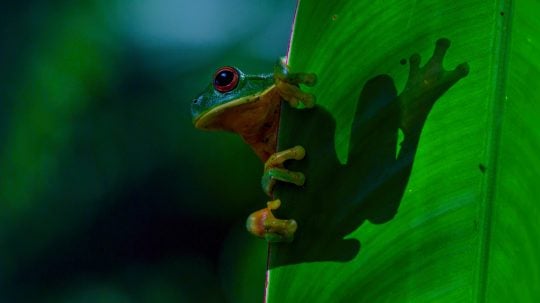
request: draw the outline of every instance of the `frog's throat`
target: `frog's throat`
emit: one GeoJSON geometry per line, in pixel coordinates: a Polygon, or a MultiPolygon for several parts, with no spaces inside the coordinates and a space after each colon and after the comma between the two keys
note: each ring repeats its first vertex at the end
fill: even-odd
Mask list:
{"type": "Polygon", "coordinates": [[[213,108],[199,116],[194,122],[195,127],[201,129],[207,129],[208,125],[228,109],[249,103],[253,100],[265,95],[269,92],[275,88],[275,84],[268,87],[268,88],[263,91],[250,95],[242,97],[226,103],[213,108]]]}

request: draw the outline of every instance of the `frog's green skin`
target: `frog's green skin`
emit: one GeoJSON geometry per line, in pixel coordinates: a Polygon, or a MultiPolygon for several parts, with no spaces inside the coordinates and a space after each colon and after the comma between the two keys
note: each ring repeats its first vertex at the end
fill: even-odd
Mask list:
{"type": "MultiPolygon", "coordinates": [[[[301,103],[307,108],[314,107],[314,96],[303,92],[299,89],[298,84],[314,85],[316,81],[316,75],[307,73],[290,73],[282,58],[275,66],[273,74],[247,75],[236,68],[230,67],[223,67],[216,72],[214,83],[209,85],[199,97],[193,100],[192,109],[193,124],[198,128],[209,130],[224,130],[239,134],[252,148],[265,164],[265,169],[262,180],[262,186],[264,191],[271,196],[272,189],[277,180],[303,186],[305,176],[299,172],[291,172],[284,168],[283,162],[290,159],[300,160],[304,157],[305,151],[300,145],[276,154],[277,132],[281,100],[288,102],[291,106],[296,107],[301,103]],[[237,84],[225,91],[221,91],[216,87],[218,73],[223,70],[230,71],[236,74],[237,84]]],[[[281,203],[269,202],[268,207],[260,211],[254,213],[248,218],[247,225],[249,231],[272,242],[291,241],[297,224],[294,220],[280,220],[273,217],[270,210],[277,209],[281,203]]]]}

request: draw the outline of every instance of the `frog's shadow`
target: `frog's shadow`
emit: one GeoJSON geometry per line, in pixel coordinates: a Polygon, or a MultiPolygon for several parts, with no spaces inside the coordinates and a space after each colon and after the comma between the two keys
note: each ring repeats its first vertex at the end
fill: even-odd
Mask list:
{"type": "Polygon", "coordinates": [[[340,165],[334,147],[335,120],[326,110],[319,106],[309,110],[296,110],[283,105],[281,130],[294,131],[294,135],[280,134],[280,150],[296,145],[305,146],[307,153],[306,158],[300,161],[289,161],[288,166],[290,170],[303,172],[306,176],[306,184],[302,189],[289,184],[281,183],[276,186],[275,193],[282,201],[282,208],[275,213],[278,217],[295,219],[299,226],[293,243],[271,244],[270,268],[297,263],[321,261],[333,261],[344,262],[352,260],[360,251],[360,242],[355,239],[343,239],[349,234],[354,231],[367,220],[376,224],[382,224],[392,219],[396,214],[409,179],[423,124],[418,127],[416,133],[407,134],[399,146],[398,137],[400,113],[399,101],[394,83],[389,75],[379,75],[367,81],[361,91],[352,125],[349,152],[347,164],[340,165]],[[301,205],[296,201],[310,201],[301,205]]]}

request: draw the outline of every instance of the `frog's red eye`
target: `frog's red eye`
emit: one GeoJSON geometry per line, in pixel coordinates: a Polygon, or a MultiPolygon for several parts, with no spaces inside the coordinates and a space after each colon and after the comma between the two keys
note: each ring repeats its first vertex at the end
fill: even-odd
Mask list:
{"type": "Polygon", "coordinates": [[[218,69],[214,75],[214,80],[213,85],[216,90],[223,93],[228,92],[232,90],[237,86],[239,79],[239,73],[235,68],[231,67],[223,67],[218,69]]]}

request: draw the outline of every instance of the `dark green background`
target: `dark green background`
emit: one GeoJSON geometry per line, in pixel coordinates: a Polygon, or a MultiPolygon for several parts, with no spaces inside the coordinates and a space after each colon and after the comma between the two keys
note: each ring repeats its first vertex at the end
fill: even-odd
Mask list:
{"type": "Polygon", "coordinates": [[[259,186],[261,163],[238,136],[221,133],[203,133],[192,128],[189,108],[191,100],[207,85],[215,68],[227,64],[255,73],[270,71],[277,56],[285,55],[295,5],[294,1],[166,1],[96,1],[80,3],[67,1],[3,1],[0,5],[0,302],[234,302],[241,298],[262,298],[266,244],[250,238],[242,229],[245,216],[262,205],[266,200],[259,186]],[[255,240],[251,259],[239,258],[241,243],[255,240]]]}

